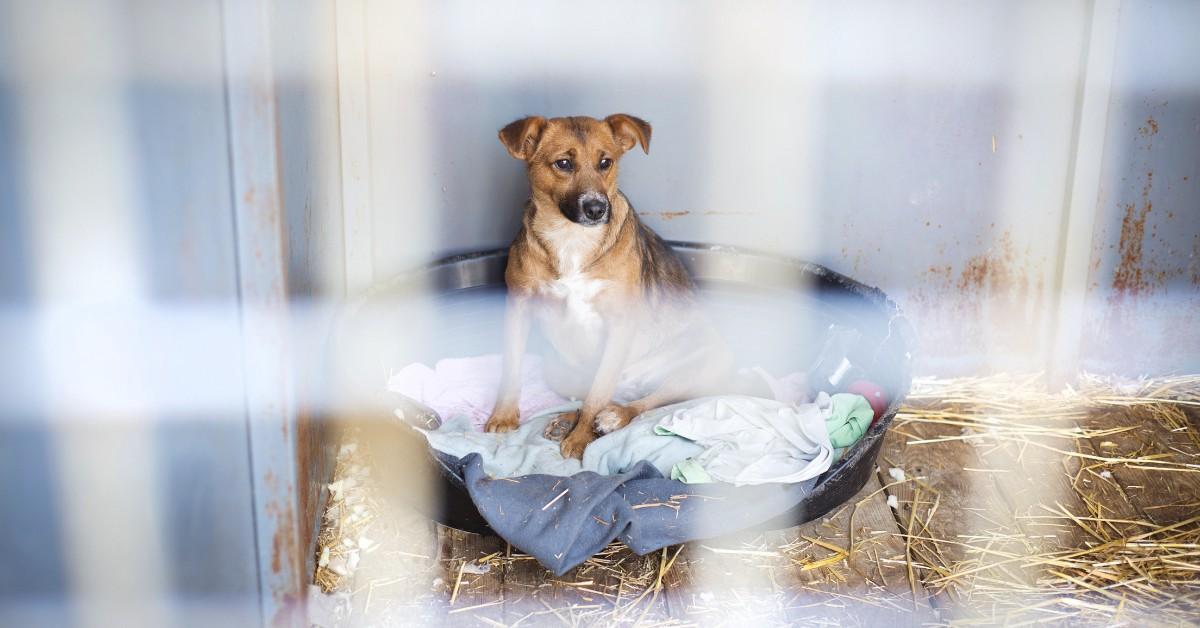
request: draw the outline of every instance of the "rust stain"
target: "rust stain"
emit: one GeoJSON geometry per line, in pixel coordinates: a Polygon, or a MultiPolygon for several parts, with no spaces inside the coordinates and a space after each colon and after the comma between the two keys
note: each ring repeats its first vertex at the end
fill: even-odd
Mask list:
{"type": "Polygon", "coordinates": [[[1147,118],[1145,126],[1138,128],[1138,134],[1144,137],[1149,137],[1157,134],[1159,129],[1158,123],[1151,117],[1147,118]]]}
{"type": "Polygon", "coordinates": [[[1142,191],[1142,200],[1140,206],[1134,203],[1126,204],[1118,247],[1119,261],[1113,275],[1112,284],[1113,291],[1109,299],[1111,303],[1118,303],[1128,298],[1147,293],[1154,288],[1149,278],[1159,279],[1156,275],[1148,272],[1143,263],[1146,221],[1153,208],[1150,196],[1153,184],[1153,172],[1148,172],[1142,191]]]}
{"type": "Polygon", "coordinates": [[[1200,287],[1200,234],[1193,235],[1192,251],[1190,257],[1189,272],[1190,270],[1190,283],[1194,286],[1200,287]]]}
{"type": "Polygon", "coordinates": [[[272,559],[271,563],[272,571],[277,574],[281,572],[281,556],[282,550],[281,546],[282,542],[281,534],[281,530],[277,530],[273,536],[272,547],[272,559]]]}
{"type": "MultiPolygon", "coordinates": [[[[317,532],[315,527],[320,515],[322,490],[332,478],[337,445],[326,429],[323,417],[313,414],[308,408],[302,407],[297,411],[296,433],[296,456],[298,507],[301,518],[298,532],[303,549],[313,550],[317,532]]],[[[307,562],[303,567],[308,568],[307,562]]]]}
{"type": "MultiPolygon", "coordinates": [[[[286,581],[273,587],[272,593],[278,605],[278,609],[270,625],[290,626],[296,624],[294,620],[298,611],[302,611],[302,604],[296,592],[303,590],[304,582],[297,552],[295,524],[291,508],[276,508],[276,529],[272,541],[272,573],[286,577],[286,581]]],[[[287,494],[290,500],[291,494],[290,488],[287,494]]]]}
{"type": "Polygon", "coordinates": [[[672,220],[679,217],[685,216],[690,214],[690,211],[685,210],[683,211],[678,211],[670,212],[666,211],[657,213],[659,217],[664,220],[672,220]]]}
{"type": "MultiPolygon", "coordinates": [[[[294,494],[290,484],[281,496],[274,497],[266,504],[265,511],[274,526],[271,544],[271,572],[294,582],[283,582],[272,587],[274,595],[286,594],[288,591],[299,590],[302,569],[299,561],[295,515],[290,505],[293,501],[294,494]],[[283,590],[278,589],[282,586],[283,590]]],[[[279,491],[268,489],[274,495],[278,495],[279,491]]]]}
{"type": "MultiPolygon", "coordinates": [[[[1084,343],[1091,357],[1112,364],[1114,368],[1132,373],[1144,368],[1159,369],[1185,364],[1174,357],[1194,355],[1196,350],[1188,347],[1200,347],[1200,336],[1193,333],[1195,314],[1200,308],[1200,263],[1200,234],[1192,234],[1190,245],[1179,241],[1178,228],[1190,228],[1190,220],[1184,226],[1176,223],[1182,206],[1173,206],[1170,194],[1162,197],[1162,186],[1171,191],[1172,179],[1148,170],[1138,178],[1140,193],[1132,199],[1122,198],[1116,203],[1122,219],[1119,234],[1099,238],[1105,243],[1095,249],[1091,287],[1106,306],[1088,313],[1084,325],[1084,343]],[[1102,275],[1100,259],[1113,259],[1109,276],[1102,275]],[[1170,282],[1177,280],[1189,286],[1185,289],[1170,282]],[[1154,198],[1155,183],[1159,185],[1159,198],[1154,198]]],[[[1153,118],[1147,118],[1145,125],[1139,128],[1144,150],[1149,150],[1152,137],[1161,129],[1153,118]]],[[[1190,176],[1182,176],[1181,180],[1186,183],[1190,176]]]]}
{"type": "Polygon", "coordinates": [[[1040,348],[1044,313],[1044,261],[1031,258],[1028,247],[1019,248],[1008,231],[1003,231],[985,251],[970,258],[960,267],[948,263],[931,265],[921,273],[919,287],[911,292],[906,306],[917,323],[923,346],[936,349],[938,355],[970,355],[995,352],[1034,356],[1040,348]]]}

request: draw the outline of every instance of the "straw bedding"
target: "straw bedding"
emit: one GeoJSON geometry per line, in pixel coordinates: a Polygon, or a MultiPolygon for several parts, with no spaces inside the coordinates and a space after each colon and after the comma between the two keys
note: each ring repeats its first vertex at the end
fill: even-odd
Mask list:
{"type": "Polygon", "coordinates": [[[674,547],[642,558],[615,544],[559,579],[501,541],[439,528],[399,502],[373,472],[372,454],[358,448],[353,427],[340,454],[319,543],[310,612],[316,625],[413,624],[466,621],[490,625],[590,624],[874,624],[884,620],[916,624],[1191,624],[1200,621],[1200,376],[1131,380],[1082,375],[1076,386],[1050,392],[1039,375],[999,375],[975,378],[918,378],[881,452],[878,475],[856,497],[826,517],[797,528],[674,547]]]}

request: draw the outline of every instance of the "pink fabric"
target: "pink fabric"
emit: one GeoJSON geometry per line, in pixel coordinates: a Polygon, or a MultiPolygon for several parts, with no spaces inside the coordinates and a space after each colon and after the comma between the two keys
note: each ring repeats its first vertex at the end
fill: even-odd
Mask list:
{"type": "MultiPolygon", "coordinates": [[[[467,415],[477,429],[482,430],[494,406],[500,379],[502,358],[497,353],[474,357],[441,359],[432,368],[420,363],[408,365],[389,378],[388,389],[404,395],[433,409],[444,422],[457,415],[467,415]]],[[[542,360],[539,356],[527,355],[523,360],[519,409],[522,423],[538,412],[569,402],[549,388],[544,380],[542,360]]],[[[810,402],[806,374],[798,371],[776,379],[759,366],[751,370],[761,376],[771,389],[775,399],[786,403],[801,404],[810,402]]]]}
{"type": "MultiPolygon", "coordinates": [[[[420,363],[411,364],[391,376],[388,383],[389,390],[402,394],[435,410],[444,421],[458,414],[467,415],[478,430],[483,428],[493,408],[499,385],[502,358],[497,353],[475,357],[441,359],[432,369],[420,363]]],[[[521,377],[522,382],[519,406],[522,422],[542,410],[568,402],[551,390],[544,381],[541,358],[527,355],[523,361],[521,377]]]]}

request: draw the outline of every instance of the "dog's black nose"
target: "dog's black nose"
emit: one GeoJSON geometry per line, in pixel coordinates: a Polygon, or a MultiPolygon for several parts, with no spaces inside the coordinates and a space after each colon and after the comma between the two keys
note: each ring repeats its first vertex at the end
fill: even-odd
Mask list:
{"type": "Polygon", "coordinates": [[[604,218],[610,210],[610,204],[606,199],[596,198],[589,198],[581,201],[581,209],[585,218],[592,221],[598,221],[604,218]]]}

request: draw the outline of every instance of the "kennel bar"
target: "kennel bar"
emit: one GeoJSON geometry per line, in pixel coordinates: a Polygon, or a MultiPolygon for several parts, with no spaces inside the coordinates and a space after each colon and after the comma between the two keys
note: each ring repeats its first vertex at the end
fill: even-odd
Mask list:
{"type": "Polygon", "coordinates": [[[672,240],[715,242],[808,259],[884,290],[897,301],[917,332],[916,372],[954,374],[1006,369],[1159,373],[1200,369],[1200,92],[1198,80],[1200,5],[1190,2],[935,3],[922,6],[872,6],[869,21],[856,3],[767,6],[621,2],[588,20],[615,38],[603,56],[576,46],[574,28],[545,28],[515,44],[511,33],[538,25],[577,24],[583,8],[559,3],[170,1],[143,6],[104,0],[92,3],[8,2],[0,7],[0,342],[5,379],[0,400],[0,486],[8,567],[0,576],[0,624],[28,625],[117,616],[198,624],[298,622],[315,562],[314,540],[337,446],[315,364],[341,304],[435,258],[504,246],[518,226],[524,171],[495,141],[496,128],[527,113],[638,113],[656,128],[649,154],[629,154],[622,163],[622,184],[648,224],[672,240]]]}

